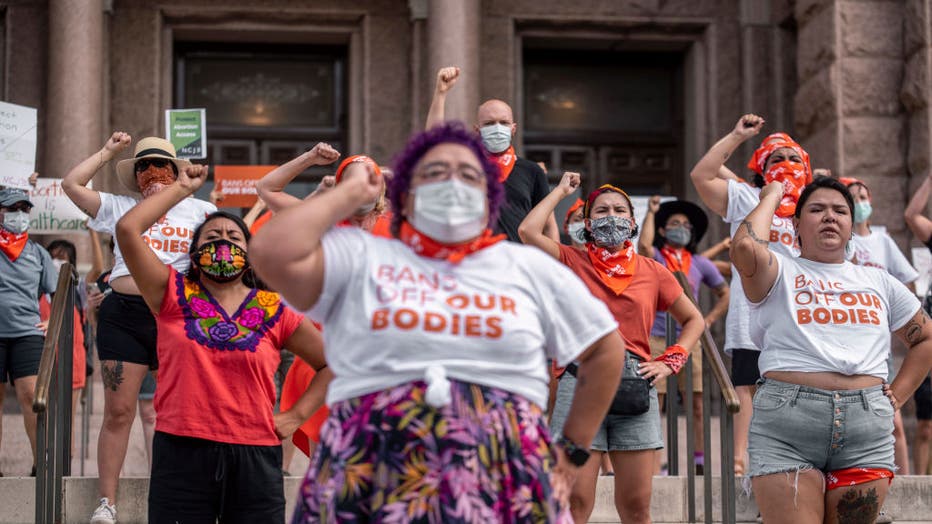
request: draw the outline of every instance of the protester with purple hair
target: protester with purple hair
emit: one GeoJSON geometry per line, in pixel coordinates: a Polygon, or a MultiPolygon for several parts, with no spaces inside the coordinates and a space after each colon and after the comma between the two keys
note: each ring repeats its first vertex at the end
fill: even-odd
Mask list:
{"type": "Polygon", "coordinates": [[[568,270],[533,248],[502,241],[490,231],[503,195],[497,166],[485,159],[479,139],[458,123],[448,123],[415,136],[396,160],[388,192],[394,212],[391,239],[375,237],[356,228],[332,227],[377,196],[383,184],[374,170],[356,171],[327,193],[281,211],[253,239],[250,250],[255,270],[292,305],[324,325],[326,357],[335,377],[327,394],[330,413],[303,484],[293,521],[402,520],[409,522],[481,521],[558,522],[569,520],[567,499],[580,451],[587,450],[599,421],[604,417],[622,371],[623,344],[611,315],[568,270]],[[564,431],[567,441],[561,453],[554,448],[544,417],[548,381],[547,358],[562,364],[579,360],[581,383],[564,431]]]}

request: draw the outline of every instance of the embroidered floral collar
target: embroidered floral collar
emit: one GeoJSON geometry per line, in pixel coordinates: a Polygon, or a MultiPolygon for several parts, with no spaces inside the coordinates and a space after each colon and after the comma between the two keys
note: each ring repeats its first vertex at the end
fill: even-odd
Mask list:
{"type": "Polygon", "coordinates": [[[281,317],[283,306],[277,293],[253,289],[231,318],[208,291],[197,282],[186,279],[182,273],[176,273],[176,290],[178,302],[184,314],[186,336],[193,341],[212,349],[249,351],[254,352],[265,333],[274,326],[281,317]]]}

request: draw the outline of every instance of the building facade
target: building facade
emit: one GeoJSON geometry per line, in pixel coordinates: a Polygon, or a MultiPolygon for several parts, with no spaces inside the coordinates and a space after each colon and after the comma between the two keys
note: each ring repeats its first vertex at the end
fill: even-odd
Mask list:
{"type": "MultiPolygon", "coordinates": [[[[665,193],[695,199],[687,174],[699,156],[745,112],[760,113],[768,122],[764,132],[787,130],[809,150],[814,166],[866,181],[874,191],[875,222],[886,226],[904,248],[909,240],[901,217],[905,202],[930,169],[932,80],[932,0],[575,0],[120,0],[2,0],[3,100],[39,108],[38,168],[43,176],[58,177],[101,146],[114,129],[137,136],[163,135],[165,108],[207,107],[209,161],[213,164],[278,164],[323,140],[348,154],[364,152],[387,164],[412,131],[422,128],[431,99],[436,71],[447,64],[461,66],[462,74],[447,102],[447,116],[473,124],[479,101],[498,97],[512,104],[519,125],[518,154],[546,163],[554,182],[563,170],[582,171],[585,189],[610,181],[638,194],[665,193]]],[[[739,174],[756,144],[747,144],[728,164],[739,174]]],[[[96,188],[120,192],[113,170],[95,179],[96,188]]],[[[715,219],[707,242],[728,233],[715,219]]],[[[304,175],[299,182],[309,188],[324,171],[304,175]]]]}

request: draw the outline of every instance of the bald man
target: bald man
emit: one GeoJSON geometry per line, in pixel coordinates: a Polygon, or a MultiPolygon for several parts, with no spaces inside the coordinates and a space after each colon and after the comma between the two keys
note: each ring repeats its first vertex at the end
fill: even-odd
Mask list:
{"type": "MultiPolygon", "coordinates": [[[[519,226],[526,216],[550,191],[546,175],[538,165],[516,155],[513,142],[517,128],[511,107],[503,100],[491,99],[479,105],[474,129],[480,133],[483,145],[489,157],[499,165],[505,188],[505,201],[495,228],[495,233],[505,233],[510,241],[521,242],[517,232],[519,226]]],[[[426,125],[427,129],[444,122],[445,101],[446,95],[458,79],[459,67],[445,67],[438,72],[436,86],[426,125]]],[[[551,213],[544,231],[547,236],[559,243],[559,232],[555,219],[551,213]]]]}

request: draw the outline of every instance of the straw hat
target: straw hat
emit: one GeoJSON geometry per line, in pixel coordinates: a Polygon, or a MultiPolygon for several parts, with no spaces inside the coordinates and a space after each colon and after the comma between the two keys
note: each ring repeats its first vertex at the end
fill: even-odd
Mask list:
{"type": "Polygon", "coordinates": [[[174,163],[179,172],[185,167],[193,164],[187,160],[177,158],[174,146],[167,140],[157,137],[147,137],[140,140],[136,145],[133,158],[121,160],[116,167],[117,176],[121,183],[128,189],[136,193],[140,192],[135,174],[135,165],[137,161],[147,158],[159,158],[168,160],[174,163]]]}

